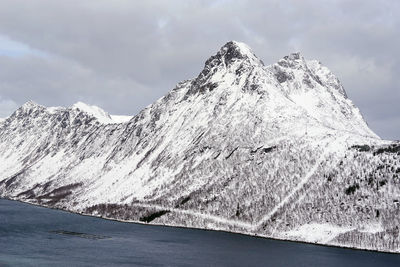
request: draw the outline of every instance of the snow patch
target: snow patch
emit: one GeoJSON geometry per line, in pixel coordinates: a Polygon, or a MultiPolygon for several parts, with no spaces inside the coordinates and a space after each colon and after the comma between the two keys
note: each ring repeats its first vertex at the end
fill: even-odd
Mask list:
{"type": "Polygon", "coordinates": [[[236,41],[232,41],[232,43],[233,43],[238,47],[240,52],[244,55],[245,55],[254,62],[258,62],[260,61],[257,57],[253,52],[251,48],[246,44],[241,42],[236,41]]]}
{"type": "Polygon", "coordinates": [[[56,107],[48,107],[47,110],[49,113],[54,114],[58,112],[59,111],[65,109],[62,107],[58,106],[56,107]]]}
{"type": "Polygon", "coordinates": [[[96,118],[99,122],[104,124],[119,123],[123,123],[128,121],[133,117],[131,116],[115,115],[111,115],[99,107],[93,105],[89,105],[82,102],[76,102],[72,107],[72,109],[76,109],[87,113],[91,115],[96,118]]]}
{"type": "Polygon", "coordinates": [[[341,227],[333,225],[326,223],[320,224],[322,223],[311,223],[305,224],[300,226],[295,229],[288,231],[282,233],[282,237],[296,240],[300,240],[308,242],[319,243],[326,243],[333,239],[339,235],[353,230],[353,228],[345,227],[341,227]]]}
{"type": "Polygon", "coordinates": [[[72,109],[77,109],[93,116],[100,122],[103,123],[111,123],[112,121],[112,119],[110,115],[102,109],[96,106],[92,105],[88,105],[82,102],[76,102],[72,107],[72,109]]]}
{"type": "Polygon", "coordinates": [[[132,119],[133,116],[119,115],[110,115],[113,121],[117,123],[123,123],[127,122],[132,119]]]}

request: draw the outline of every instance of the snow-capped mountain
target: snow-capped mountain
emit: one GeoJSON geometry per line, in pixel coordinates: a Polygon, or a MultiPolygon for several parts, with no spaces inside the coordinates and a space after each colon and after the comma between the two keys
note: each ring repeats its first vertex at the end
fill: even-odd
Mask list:
{"type": "Polygon", "coordinates": [[[96,107],[79,103],[69,108],[47,108],[31,102],[26,103],[0,124],[0,196],[91,215],[130,221],[224,230],[261,236],[343,246],[399,252],[400,144],[382,140],[370,130],[357,107],[349,100],[343,87],[330,70],[317,61],[307,61],[298,53],[292,54],[269,66],[264,66],[247,45],[237,42],[228,42],[213,56],[206,61],[204,68],[197,77],[180,83],[166,95],[131,118],[117,118],[96,107]]]}

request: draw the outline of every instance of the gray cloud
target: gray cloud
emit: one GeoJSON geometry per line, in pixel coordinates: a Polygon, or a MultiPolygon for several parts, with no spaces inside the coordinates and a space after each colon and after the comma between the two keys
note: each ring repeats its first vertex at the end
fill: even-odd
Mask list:
{"type": "Polygon", "coordinates": [[[15,107],[30,99],[46,105],[60,105],[67,106],[79,100],[100,106],[112,113],[133,114],[163,95],[179,81],[194,77],[200,72],[205,60],[229,40],[245,41],[266,64],[272,63],[290,52],[301,51],[306,57],[320,60],[331,69],[343,83],[351,99],[359,106],[373,130],[386,139],[400,139],[400,91],[396,82],[396,75],[400,70],[399,35],[400,20],[397,15],[400,10],[399,1],[374,1],[370,0],[340,1],[220,1],[129,1],[125,0],[67,1],[43,0],[39,1],[3,0],[0,5],[0,50],[2,39],[7,38],[20,44],[21,56],[7,54],[7,48],[0,52],[0,117],[8,115],[15,107]]]}

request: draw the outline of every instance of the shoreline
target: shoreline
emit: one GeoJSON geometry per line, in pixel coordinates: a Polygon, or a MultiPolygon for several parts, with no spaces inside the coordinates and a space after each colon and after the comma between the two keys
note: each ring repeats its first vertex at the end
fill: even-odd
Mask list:
{"type": "Polygon", "coordinates": [[[300,244],[305,244],[319,246],[334,248],[345,249],[368,252],[382,253],[389,254],[400,255],[400,252],[384,251],[372,249],[352,247],[351,246],[337,245],[326,244],[316,243],[304,241],[279,238],[249,233],[243,232],[237,232],[226,230],[214,229],[195,227],[184,226],[180,225],[166,224],[148,223],[139,221],[131,220],[125,220],[106,217],[76,212],[68,210],[55,207],[46,206],[38,204],[10,198],[6,197],[0,197],[0,199],[9,201],[13,201],[37,207],[61,211],[76,215],[89,217],[106,220],[113,221],[121,223],[130,224],[137,224],[151,226],[158,226],[197,230],[204,231],[220,232],[239,235],[246,236],[254,238],[258,238],[284,242],[290,242],[300,244]]]}

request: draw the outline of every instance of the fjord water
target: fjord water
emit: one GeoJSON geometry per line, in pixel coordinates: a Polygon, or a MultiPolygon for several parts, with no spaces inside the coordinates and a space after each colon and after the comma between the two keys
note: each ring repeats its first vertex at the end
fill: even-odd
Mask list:
{"type": "Polygon", "coordinates": [[[68,213],[63,211],[48,209],[18,202],[0,199],[0,266],[117,266],[121,265],[134,266],[289,266],[400,266],[400,255],[321,246],[291,242],[273,240],[223,232],[124,223],[68,213]]]}

